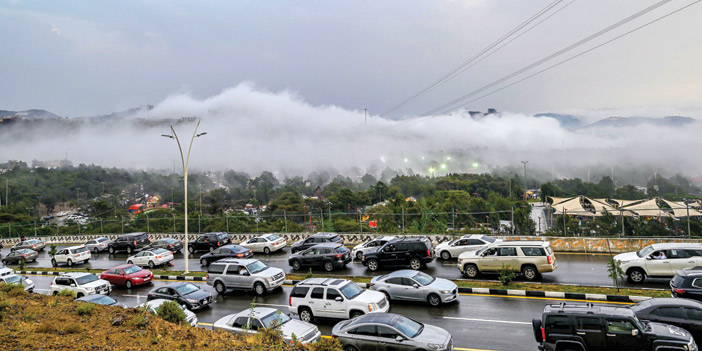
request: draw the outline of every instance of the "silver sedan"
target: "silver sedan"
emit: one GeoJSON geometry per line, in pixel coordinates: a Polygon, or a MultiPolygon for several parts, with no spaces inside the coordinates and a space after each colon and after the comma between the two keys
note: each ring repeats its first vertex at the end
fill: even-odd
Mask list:
{"type": "Polygon", "coordinates": [[[425,273],[412,270],[400,270],[388,274],[372,278],[369,289],[383,292],[390,300],[425,301],[435,307],[444,303],[448,303],[456,300],[458,292],[457,285],[451,281],[441,278],[435,278],[425,273]]]}
{"type": "Polygon", "coordinates": [[[321,338],[321,333],[315,325],[298,320],[293,320],[287,315],[276,309],[270,308],[255,307],[255,308],[242,311],[236,314],[228,315],[216,321],[213,326],[213,331],[218,329],[237,334],[253,334],[257,333],[259,329],[268,328],[279,328],[282,333],[285,342],[289,343],[294,339],[304,344],[315,342],[321,338]]]}

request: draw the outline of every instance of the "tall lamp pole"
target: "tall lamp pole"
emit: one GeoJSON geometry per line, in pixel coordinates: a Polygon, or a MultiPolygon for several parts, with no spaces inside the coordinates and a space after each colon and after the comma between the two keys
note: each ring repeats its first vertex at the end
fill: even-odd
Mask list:
{"type": "Polygon", "coordinates": [[[522,164],[523,162],[524,168],[524,181],[525,187],[524,200],[526,203],[527,199],[527,185],[526,168],[526,164],[530,161],[521,161],[522,164]]]}
{"type": "Polygon", "coordinates": [[[187,255],[189,255],[188,244],[189,237],[188,234],[188,181],[187,183],[188,175],[188,171],[190,155],[194,139],[207,134],[206,132],[198,134],[197,131],[201,121],[199,119],[192,136],[186,157],[184,157],[180,141],[172,125],[171,126],[172,135],[161,135],[176,140],[180,153],[182,163],[184,178],[184,200],[185,232],[184,249],[186,257],[185,262],[184,274],[189,274],[188,262],[189,260],[187,255]]]}

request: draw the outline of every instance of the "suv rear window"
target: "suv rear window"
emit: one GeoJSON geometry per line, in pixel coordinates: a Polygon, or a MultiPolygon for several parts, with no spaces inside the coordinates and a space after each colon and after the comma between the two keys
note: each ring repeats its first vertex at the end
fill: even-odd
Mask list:
{"type": "Polygon", "coordinates": [[[222,233],[218,235],[218,238],[224,240],[224,239],[228,239],[228,237],[229,239],[228,234],[224,233],[222,233]]]}
{"type": "Polygon", "coordinates": [[[308,292],[310,288],[308,287],[303,287],[297,286],[295,287],[294,287],[291,293],[290,297],[302,298],[306,297],[307,293],[308,292]]]}
{"type": "Polygon", "coordinates": [[[133,238],[136,240],[142,240],[147,239],[147,235],[145,234],[139,234],[141,235],[137,235],[133,238]]]}
{"type": "Polygon", "coordinates": [[[551,315],[546,318],[546,328],[549,333],[559,333],[570,334],[573,325],[570,316],[565,316],[551,315]]]}
{"type": "Polygon", "coordinates": [[[545,252],[542,248],[532,247],[522,247],[521,249],[525,256],[545,256],[545,252]]]}
{"type": "Polygon", "coordinates": [[[80,253],[84,252],[89,251],[86,247],[79,247],[81,248],[77,248],[73,250],[75,254],[76,253],[80,253]]]}
{"type": "Polygon", "coordinates": [[[345,253],[349,251],[346,247],[342,246],[338,246],[340,247],[335,248],[335,250],[337,253],[341,253],[341,254],[345,253]]]}
{"type": "Polygon", "coordinates": [[[222,274],[224,272],[225,266],[226,265],[220,264],[211,264],[208,268],[208,273],[218,274],[222,274]]]}

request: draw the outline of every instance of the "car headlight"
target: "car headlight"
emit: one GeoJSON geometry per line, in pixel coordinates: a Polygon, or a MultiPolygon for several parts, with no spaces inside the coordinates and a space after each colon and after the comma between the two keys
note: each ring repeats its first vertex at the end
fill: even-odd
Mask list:
{"type": "Polygon", "coordinates": [[[443,294],[447,294],[451,292],[451,290],[441,290],[440,293],[443,294]]]}
{"type": "Polygon", "coordinates": [[[372,304],[368,304],[368,311],[371,312],[379,309],[377,304],[371,303],[372,304]]]}
{"type": "Polygon", "coordinates": [[[191,303],[198,303],[198,300],[192,299],[187,299],[185,300],[191,303]]]}
{"type": "Polygon", "coordinates": [[[92,287],[86,287],[86,289],[85,287],[86,291],[93,291],[96,289],[92,287]]]}
{"type": "Polygon", "coordinates": [[[431,343],[427,345],[430,349],[437,350],[444,350],[446,349],[446,345],[436,344],[431,344],[431,343]]]}

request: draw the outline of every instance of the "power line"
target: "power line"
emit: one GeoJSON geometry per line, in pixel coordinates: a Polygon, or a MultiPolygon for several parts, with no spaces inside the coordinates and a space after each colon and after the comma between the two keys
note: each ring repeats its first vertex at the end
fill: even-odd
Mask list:
{"type": "Polygon", "coordinates": [[[477,94],[493,87],[519,75],[582,45],[613,30],[662,6],[673,0],[662,0],[624,19],[570,45],[553,53],[522,68],[489,84],[433,109],[421,115],[425,117],[394,128],[397,130],[417,124],[434,117],[433,114],[444,110],[477,94]]]}
{"type": "Polygon", "coordinates": [[[382,115],[386,115],[394,111],[403,106],[432,89],[450,79],[463,72],[465,67],[496,46],[538,18],[563,1],[564,0],[556,0],[551,3],[513,29],[491,44],[441,77],[426,87],[403,101],[399,104],[383,112],[382,115]]]}

